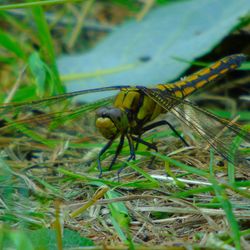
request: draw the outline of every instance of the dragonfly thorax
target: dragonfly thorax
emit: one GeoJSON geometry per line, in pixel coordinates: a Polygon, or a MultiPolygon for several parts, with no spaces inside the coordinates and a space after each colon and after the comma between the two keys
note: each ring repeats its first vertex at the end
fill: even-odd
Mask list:
{"type": "Polygon", "coordinates": [[[103,107],[105,108],[101,108],[96,111],[96,126],[100,132],[106,139],[110,139],[115,138],[121,133],[125,133],[128,129],[129,125],[127,114],[122,110],[118,108],[112,107],[103,107]]]}

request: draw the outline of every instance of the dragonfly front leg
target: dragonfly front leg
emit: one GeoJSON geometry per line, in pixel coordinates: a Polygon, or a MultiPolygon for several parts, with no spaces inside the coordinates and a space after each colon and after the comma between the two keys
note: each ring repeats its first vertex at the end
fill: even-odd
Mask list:
{"type": "MultiPolygon", "coordinates": [[[[126,162],[132,161],[130,160],[135,160],[136,156],[135,155],[135,150],[133,140],[133,136],[132,136],[128,134],[127,133],[126,137],[128,140],[130,151],[130,155],[128,159],[127,158],[126,162]]],[[[126,163],[118,170],[117,174],[118,178],[118,182],[119,180],[119,176],[122,171],[127,165],[126,163]]]]}
{"type": "Polygon", "coordinates": [[[101,157],[107,150],[112,144],[115,138],[111,138],[113,139],[110,139],[106,145],[102,148],[98,155],[98,160],[97,158],[98,165],[98,169],[100,173],[99,174],[99,178],[103,177],[102,176],[102,171],[103,173],[101,165],[101,159],[100,159],[101,157]]]}
{"type": "Polygon", "coordinates": [[[113,165],[114,165],[115,162],[121,151],[124,144],[124,139],[125,135],[123,133],[120,138],[120,141],[118,146],[116,150],[115,156],[113,158],[108,170],[111,170],[113,165]]]}

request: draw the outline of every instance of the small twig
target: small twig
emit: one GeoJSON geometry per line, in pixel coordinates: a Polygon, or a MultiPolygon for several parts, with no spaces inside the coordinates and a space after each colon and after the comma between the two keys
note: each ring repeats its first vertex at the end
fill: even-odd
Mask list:
{"type": "Polygon", "coordinates": [[[150,10],[153,6],[155,4],[155,0],[146,0],[144,5],[141,11],[138,13],[136,17],[137,21],[141,21],[150,10]]]}
{"type": "MultiPolygon", "coordinates": [[[[173,207],[170,206],[166,207],[136,207],[135,210],[141,212],[160,212],[176,214],[204,214],[212,216],[224,216],[226,215],[224,210],[222,209],[213,209],[199,208],[199,210],[193,208],[183,207],[184,208],[177,207],[173,207]]],[[[246,210],[242,210],[240,211],[234,210],[234,213],[237,218],[241,218],[248,219],[250,218],[250,212],[246,210]]]]}
{"type": "MultiPolygon", "coordinates": [[[[176,180],[184,183],[196,185],[203,185],[210,186],[213,184],[206,182],[204,182],[196,180],[191,180],[180,178],[176,178],[176,180]]],[[[156,179],[161,180],[162,180],[170,182],[175,182],[175,179],[174,178],[162,175],[158,175],[154,174],[150,176],[156,179]]]]}
{"type": "Polygon", "coordinates": [[[84,21],[86,18],[86,17],[94,3],[94,0],[89,0],[91,1],[88,1],[82,5],[82,9],[81,7],[79,14],[80,13],[79,17],[77,18],[77,22],[75,28],[73,30],[72,35],[68,43],[68,48],[71,49],[74,47],[75,42],[77,39],[79,35],[81,30],[85,23],[84,21]]]}
{"type": "Polygon", "coordinates": [[[73,218],[76,217],[86,210],[88,208],[99,201],[99,199],[103,197],[105,193],[109,190],[109,187],[105,186],[101,186],[103,187],[100,187],[92,198],[85,204],[81,207],[71,213],[70,216],[71,217],[73,218]]]}
{"type": "Polygon", "coordinates": [[[13,87],[8,95],[4,101],[4,104],[9,103],[12,99],[20,85],[22,79],[24,74],[27,67],[27,65],[25,65],[21,71],[13,87]]]}

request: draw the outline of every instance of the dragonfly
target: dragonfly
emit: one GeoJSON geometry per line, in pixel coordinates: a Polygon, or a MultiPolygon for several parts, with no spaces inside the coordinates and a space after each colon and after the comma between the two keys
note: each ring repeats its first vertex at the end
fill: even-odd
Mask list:
{"type": "MultiPolygon", "coordinates": [[[[164,84],[158,84],[151,88],[143,86],[113,86],[82,90],[49,97],[42,99],[16,103],[8,103],[0,106],[0,110],[3,113],[13,110],[29,107],[35,107],[45,103],[51,103],[63,100],[77,96],[90,93],[118,90],[119,92],[115,97],[112,105],[103,107],[96,110],[96,117],[95,124],[101,135],[108,140],[106,144],[100,151],[97,158],[99,174],[101,178],[103,170],[101,164],[101,157],[111,146],[115,140],[120,140],[117,147],[108,169],[111,170],[122,150],[126,139],[129,145],[130,153],[127,161],[136,159],[136,151],[139,144],[144,144],[150,149],[157,151],[156,145],[142,139],[143,134],[148,131],[160,126],[167,125],[180,139],[185,146],[189,146],[187,142],[171,124],[166,120],[156,120],[160,115],[170,112],[183,123],[194,131],[210,145],[217,153],[230,162],[235,162],[237,155],[232,156],[231,151],[234,143],[232,139],[237,136],[250,143],[250,133],[237,123],[229,120],[223,119],[187,100],[187,97],[208,84],[217,80],[230,71],[234,70],[240,66],[247,58],[245,54],[234,54],[219,60],[207,67],[176,82],[164,84]]],[[[56,117],[56,114],[37,114],[35,120],[43,119],[47,117],[56,117]]],[[[29,122],[29,119],[22,119],[15,121],[15,124],[29,122]]]]}

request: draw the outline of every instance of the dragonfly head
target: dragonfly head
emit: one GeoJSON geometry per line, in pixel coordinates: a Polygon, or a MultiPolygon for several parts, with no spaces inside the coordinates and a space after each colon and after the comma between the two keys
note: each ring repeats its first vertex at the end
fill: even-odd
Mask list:
{"type": "Polygon", "coordinates": [[[105,107],[98,109],[96,112],[96,126],[99,130],[102,135],[107,139],[109,139],[117,137],[120,133],[125,133],[128,128],[129,123],[128,120],[127,116],[125,112],[118,108],[110,107],[105,107]]]}

